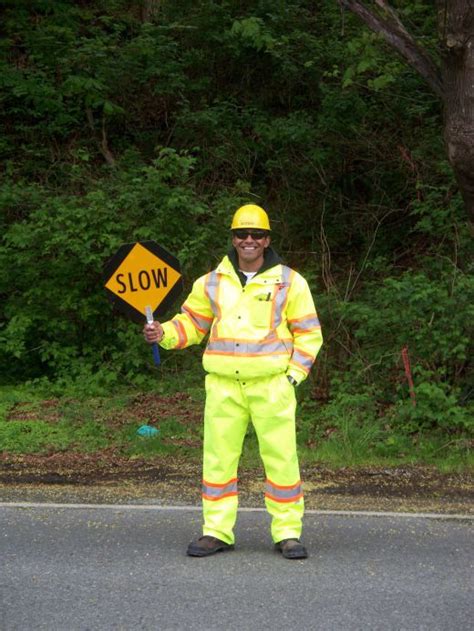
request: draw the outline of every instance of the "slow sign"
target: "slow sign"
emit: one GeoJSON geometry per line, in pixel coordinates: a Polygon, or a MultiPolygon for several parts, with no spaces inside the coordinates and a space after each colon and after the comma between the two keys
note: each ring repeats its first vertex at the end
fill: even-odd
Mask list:
{"type": "Polygon", "coordinates": [[[136,322],[143,322],[146,318],[145,310],[147,306],[151,307],[154,316],[159,317],[168,309],[181,292],[183,287],[181,272],[178,260],[161,246],[153,241],[126,244],[121,247],[105,266],[104,273],[105,288],[114,305],[136,322]]]}

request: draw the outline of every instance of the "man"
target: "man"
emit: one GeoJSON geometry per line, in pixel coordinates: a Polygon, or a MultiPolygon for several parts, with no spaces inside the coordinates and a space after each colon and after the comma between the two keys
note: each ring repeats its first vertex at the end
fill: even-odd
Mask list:
{"type": "Polygon", "coordinates": [[[308,285],[303,277],[285,265],[270,245],[270,226],[267,214],[260,206],[248,204],[236,210],[232,223],[232,248],[215,270],[198,279],[178,315],[163,324],[156,322],[144,327],[145,340],[150,343],[159,342],[164,349],[181,349],[200,342],[208,332],[209,337],[203,358],[203,366],[206,371],[206,401],[204,419],[204,445],[202,497],[204,521],[203,536],[189,545],[187,555],[199,557],[234,549],[233,529],[237,514],[237,468],[249,419],[253,421],[266,474],[265,502],[272,519],[271,532],[275,546],[287,559],[302,559],[309,555],[300,540],[304,508],[296,446],[295,417],[296,400],[294,388],[306,378],[322,343],[321,329],[308,285]]]}

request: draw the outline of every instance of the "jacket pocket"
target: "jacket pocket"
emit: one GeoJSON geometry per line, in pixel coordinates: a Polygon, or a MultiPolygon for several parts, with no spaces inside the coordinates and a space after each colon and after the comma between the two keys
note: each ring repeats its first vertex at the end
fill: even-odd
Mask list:
{"type": "Polygon", "coordinates": [[[254,296],[251,303],[250,310],[249,319],[252,325],[257,328],[264,328],[270,330],[273,308],[272,291],[262,291],[262,292],[254,296]]]}

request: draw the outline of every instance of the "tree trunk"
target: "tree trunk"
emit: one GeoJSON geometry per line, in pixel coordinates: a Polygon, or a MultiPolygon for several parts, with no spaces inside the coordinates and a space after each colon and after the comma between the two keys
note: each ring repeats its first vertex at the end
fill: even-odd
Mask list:
{"type": "Polygon", "coordinates": [[[408,32],[387,0],[373,0],[374,8],[369,10],[364,0],[338,0],[341,7],[347,8],[363,20],[371,30],[381,35],[425,80],[431,88],[442,100],[444,107],[444,137],[449,161],[452,167],[470,219],[474,220],[474,0],[436,0],[440,38],[441,66],[438,70],[427,52],[408,32]]]}
{"type": "Polygon", "coordinates": [[[438,0],[440,33],[442,40],[442,65],[443,95],[445,119],[444,135],[449,160],[452,166],[470,218],[474,221],[474,10],[472,0],[438,0]]]}

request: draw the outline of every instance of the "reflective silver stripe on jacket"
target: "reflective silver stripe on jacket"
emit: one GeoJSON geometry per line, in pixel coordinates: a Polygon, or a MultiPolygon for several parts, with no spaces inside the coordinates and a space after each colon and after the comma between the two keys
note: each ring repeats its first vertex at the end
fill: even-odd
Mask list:
{"type": "Polygon", "coordinates": [[[282,322],[283,309],[287,301],[290,284],[289,282],[292,270],[288,266],[282,265],[282,275],[281,282],[274,299],[274,317],[273,328],[277,328],[282,322]]]}
{"type": "Polygon", "coordinates": [[[186,332],[183,326],[179,320],[173,320],[171,321],[175,328],[178,336],[178,341],[177,348],[182,348],[186,346],[187,341],[187,337],[186,332]]]}
{"type": "Polygon", "coordinates": [[[220,316],[217,298],[219,283],[219,278],[217,273],[214,269],[214,271],[210,272],[205,283],[205,290],[209,298],[211,306],[212,311],[215,317],[220,316]]]}
{"type": "Polygon", "coordinates": [[[237,494],[237,479],[234,479],[222,485],[218,485],[207,483],[203,479],[202,488],[202,493],[207,499],[216,500],[221,499],[229,495],[233,495],[237,494]]]}
{"type": "Polygon", "coordinates": [[[295,362],[309,372],[314,362],[314,358],[302,352],[297,349],[295,349],[291,358],[291,362],[295,362]]]}
{"type": "Polygon", "coordinates": [[[267,479],[266,482],[266,490],[265,495],[276,501],[280,501],[284,502],[295,501],[302,496],[302,490],[301,481],[298,481],[295,485],[291,486],[277,486],[267,479]]]}
{"type": "Polygon", "coordinates": [[[210,339],[205,352],[241,355],[253,355],[284,354],[291,355],[293,348],[293,344],[291,340],[281,340],[276,338],[270,339],[265,338],[260,341],[250,342],[238,340],[220,339],[210,339]]]}
{"type": "Polygon", "coordinates": [[[290,331],[310,331],[317,328],[320,328],[320,321],[316,315],[312,315],[293,322],[288,322],[288,324],[290,331]]]}
{"type": "Polygon", "coordinates": [[[180,311],[188,316],[195,327],[202,332],[207,333],[212,323],[209,319],[203,317],[199,314],[191,310],[185,305],[183,305],[180,311]]]}

